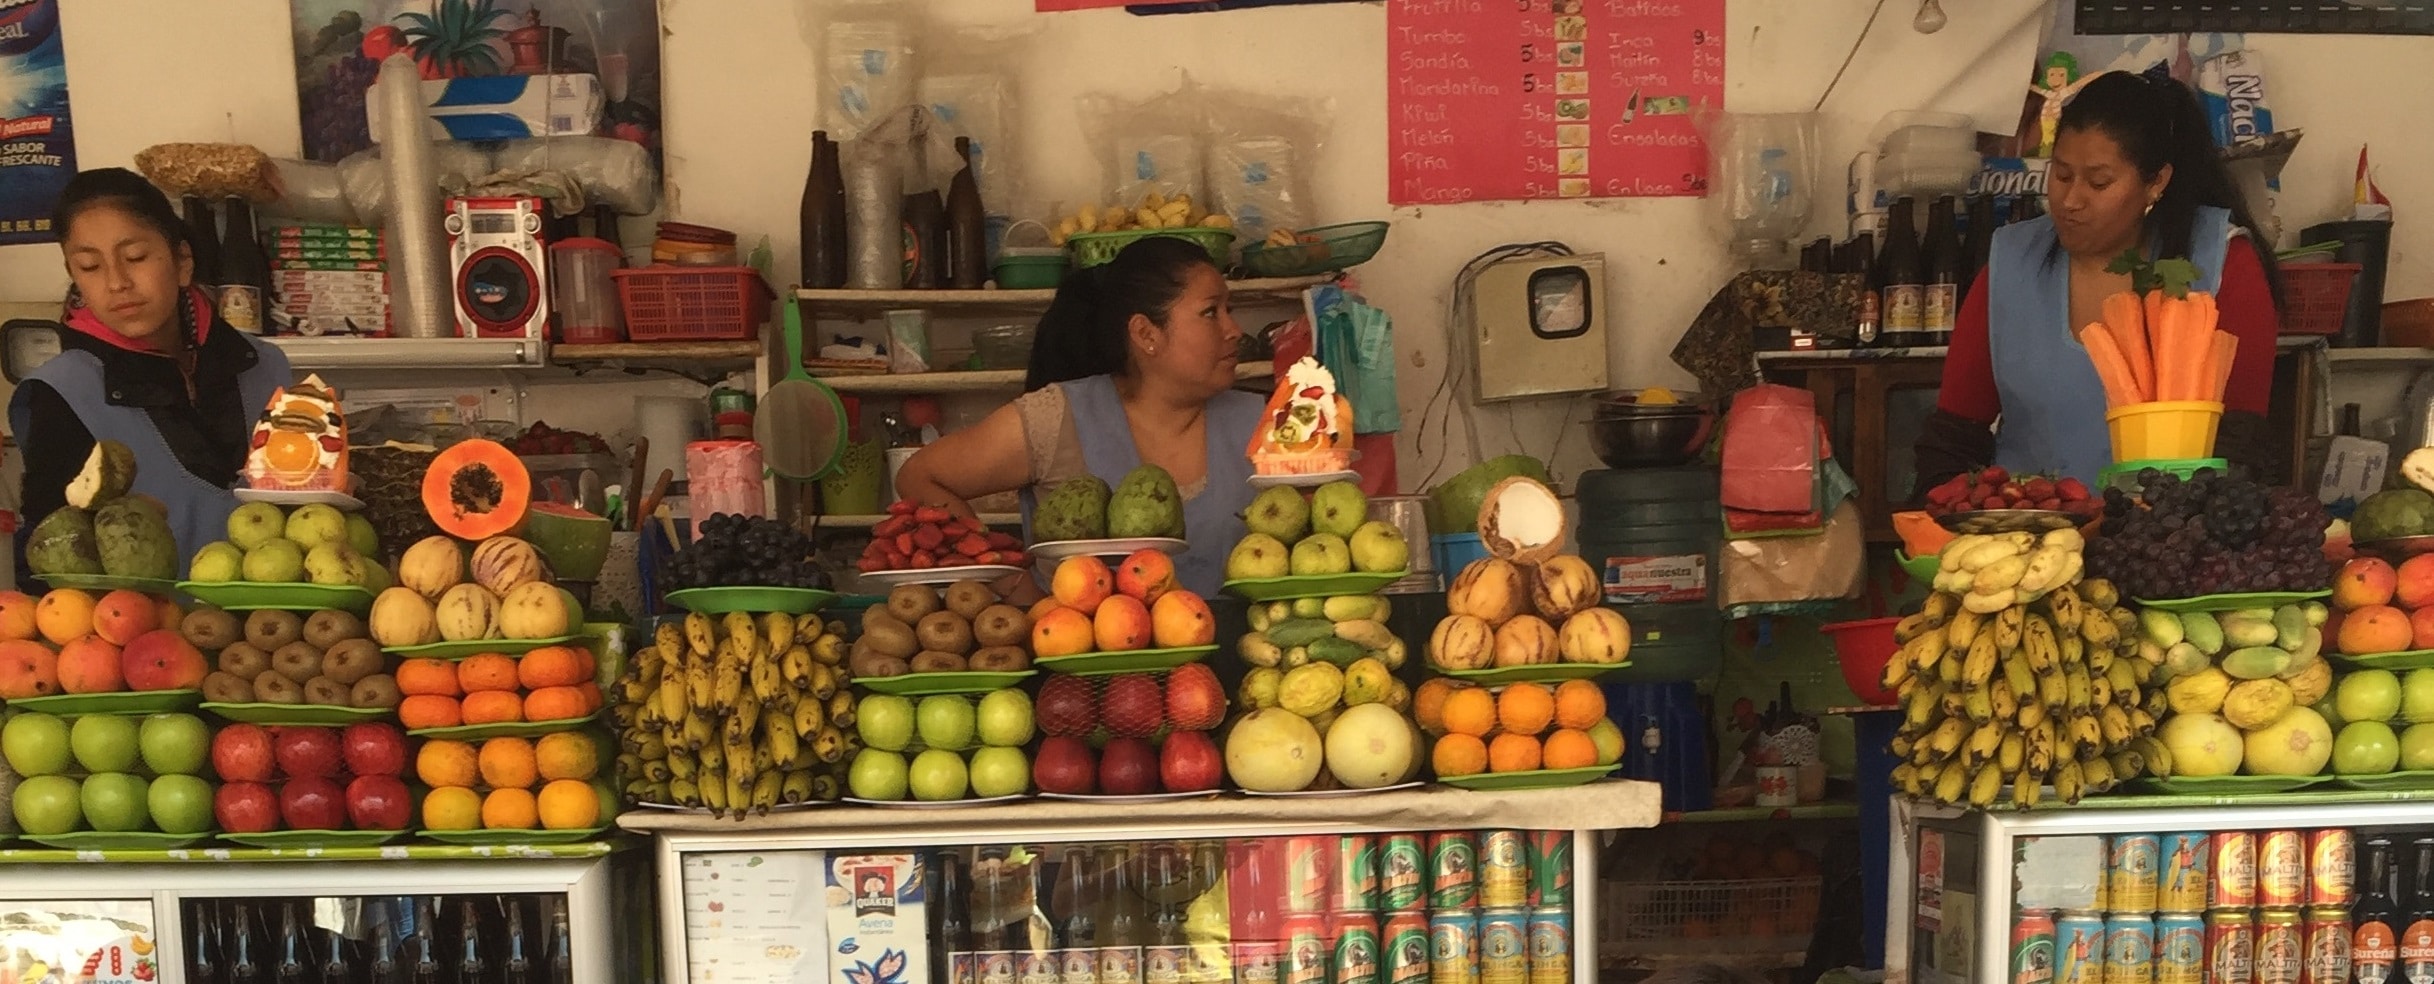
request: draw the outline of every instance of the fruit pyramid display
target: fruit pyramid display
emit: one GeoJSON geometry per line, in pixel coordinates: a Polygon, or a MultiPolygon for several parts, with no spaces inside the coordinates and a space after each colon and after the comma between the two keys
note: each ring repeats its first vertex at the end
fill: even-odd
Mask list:
{"type": "Polygon", "coordinates": [[[18,833],[46,837],[84,831],[201,835],[214,829],[214,784],[205,776],[210,738],[206,725],[197,716],[170,712],[139,717],[92,714],[68,719],[46,713],[24,711],[12,713],[0,727],[0,758],[16,782],[9,794],[10,817],[18,833]]]}
{"type": "Polygon", "coordinates": [[[2135,494],[2116,488],[2105,491],[2105,518],[2085,550],[2088,575],[2112,581],[2132,599],[2180,599],[2227,593],[2276,591],[2311,592],[2326,589],[2335,566],[2324,554],[2324,536],[2330,520],[2312,492],[2273,487],[2200,469],[2188,480],[2148,468],[2139,474],[2140,491],[2135,494]]]}
{"type": "Polygon", "coordinates": [[[74,588],[57,588],[39,598],[13,591],[0,592],[0,699],[17,700],[63,695],[190,690],[200,687],[210,667],[204,658],[176,629],[185,617],[174,601],[125,589],[98,594],[74,588]]]}
{"type": "Polygon", "coordinates": [[[714,616],[695,613],[658,625],[652,643],[631,653],[610,711],[621,743],[616,780],[628,801],[680,805],[736,817],[780,805],[841,798],[847,763],[855,750],[856,701],[850,689],[842,622],[825,622],[816,614],[736,613],[714,616]]]}
{"type": "Polygon", "coordinates": [[[430,537],[408,548],[400,558],[396,585],[378,593],[368,619],[372,638],[388,650],[442,643],[501,639],[522,641],[564,639],[578,633],[584,621],[582,607],[556,583],[548,565],[535,545],[508,534],[483,539],[468,552],[458,540],[448,536],[430,537]]]}
{"type": "Polygon", "coordinates": [[[1406,713],[1410,694],[1398,680],[1383,688],[1351,685],[1351,674],[1330,663],[1314,661],[1292,669],[1260,668],[1247,673],[1236,695],[1237,715],[1226,732],[1223,749],[1227,775],[1238,787],[1251,792],[1278,793],[1308,790],[1373,789],[1417,780],[1422,764],[1422,736],[1406,713]]]}
{"type": "Polygon", "coordinates": [[[2329,651],[2355,656],[2434,649],[2434,553],[2411,556],[2396,566],[2379,556],[2356,556],[2344,563],[2333,577],[2329,616],[2319,608],[2314,613],[2329,651]]]}
{"type": "Polygon", "coordinates": [[[1224,576],[1230,581],[1349,573],[1400,573],[1408,568],[1410,546],[1397,525],[1381,520],[1370,520],[1368,499],[1355,482],[1337,481],[1320,484],[1306,498],[1300,488],[1281,485],[1268,487],[1257,494],[1243,515],[1248,533],[1229,551],[1224,576]]]}
{"type": "Polygon", "coordinates": [[[578,730],[552,733],[535,738],[500,736],[473,741],[426,738],[415,753],[415,777],[427,788],[418,810],[423,831],[516,830],[588,830],[600,827],[615,810],[595,784],[600,768],[600,751],[591,733],[578,730]]]}
{"type": "Polygon", "coordinates": [[[2140,651],[2150,658],[2162,654],[2149,688],[2160,687],[2165,703],[2156,737],[2168,749],[2172,775],[2195,777],[2227,775],[2316,775],[2332,759],[2335,746],[2332,726],[2319,708],[2335,682],[2334,667],[2322,656],[2329,611],[2321,603],[2309,602],[2272,608],[2176,613],[2150,608],[2138,613],[2140,651]]]}
{"type": "Polygon", "coordinates": [[[2078,577],[2083,539],[2076,529],[2038,535],[2022,532],[1957,537],[1941,552],[1935,590],[1894,629],[1900,649],[1885,664],[1883,685],[1898,693],[1905,717],[1892,742],[1894,786],[1910,795],[1983,808],[1993,805],[2008,786],[2013,805],[2025,809],[2040,800],[2048,783],[2064,803],[2142,775],[2168,776],[2174,772],[2174,756],[2154,734],[2163,693],[2147,688],[2164,653],[2140,645],[2138,617],[2125,607],[2113,583],[2078,577]]]}
{"type": "Polygon", "coordinates": [[[380,564],[380,542],[367,517],[344,513],[331,505],[315,503],[285,509],[274,503],[258,501],[240,504],[227,519],[227,539],[207,544],[194,553],[187,573],[190,581],[208,584],[240,583],[259,584],[309,583],[314,585],[359,587],[377,593],[390,586],[389,572],[380,564]]]}
{"type": "Polygon", "coordinates": [[[1579,556],[1558,552],[1567,532],[1561,504],[1551,489],[1533,478],[1517,477],[1500,481],[1483,499],[1477,527],[1490,556],[1467,563],[1447,586],[1447,614],[1432,631],[1427,651],[1427,665],[1442,672],[1501,669],[1558,663],[1619,664],[1627,660],[1633,633],[1626,617],[1603,605],[1603,586],[1596,569],[1579,556]]]}
{"type": "Polygon", "coordinates": [[[243,616],[213,608],[200,608],[184,617],[178,627],[186,642],[200,652],[214,654],[215,667],[201,682],[204,701],[234,704],[259,703],[364,708],[398,708],[401,695],[396,677],[389,670],[387,657],[370,637],[364,619],[344,610],[319,610],[304,614],[272,609],[250,611],[243,616]]]}
{"type": "Polygon", "coordinates": [[[2330,700],[2315,704],[2315,711],[2335,730],[2329,764],[2331,773],[2346,776],[2369,776],[2389,773],[2434,771],[2434,668],[2416,668],[2397,672],[2387,669],[2352,667],[2339,674],[2330,700]]]}
{"type": "Polygon", "coordinates": [[[1050,595],[1035,603],[1030,613],[1030,649],[1035,658],[1048,661],[1082,654],[1214,646],[1216,619],[1205,598],[1177,585],[1172,557],[1155,548],[1143,548],[1123,557],[1113,569],[1096,556],[1072,556],[1060,561],[1050,577],[1050,595]]]}
{"type": "Polygon", "coordinates": [[[1408,658],[1408,645],[1390,631],[1387,622],[1392,610],[1388,595],[1345,595],[1249,603],[1247,632],[1236,641],[1236,652],[1248,667],[1288,670],[1313,661],[1330,663],[1347,670],[1364,661],[1373,662],[1389,674],[1402,668],[1408,658]]]}
{"type": "Polygon", "coordinates": [[[1040,501],[1032,519],[1032,536],[1040,543],[1117,538],[1184,537],[1183,499],[1170,473],[1160,466],[1145,464],[1130,470],[1113,489],[1095,475],[1085,474],[1056,483],[1040,501]]]}
{"type": "Polygon", "coordinates": [[[888,517],[873,525],[871,540],[855,563],[861,572],[983,565],[1023,566],[1029,561],[1020,541],[1009,534],[993,531],[974,521],[960,519],[942,507],[919,504],[903,499],[887,506],[888,517]]]}
{"type": "Polygon", "coordinates": [[[137,476],[133,451],[116,441],[98,440],[81,470],[65,488],[65,504],[38,522],[26,541],[26,563],[36,578],[58,575],[97,576],[170,580],[178,576],[178,545],[164,509],[152,499],[130,494],[137,476]]]}
{"type": "Polygon", "coordinates": [[[1415,696],[1415,716],[1422,730],[1431,737],[1430,769],[1439,779],[1479,774],[1560,770],[1619,764],[1624,750],[1623,735],[1608,717],[1605,695],[1595,682],[1571,679],[1554,684],[1522,682],[1488,688],[1441,676],[1425,681],[1415,696]]]}
{"type": "Polygon", "coordinates": [[[1036,708],[1038,726],[1043,735],[1031,772],[1041,792],[1075,795],[1134,795],[1199,792],[1217,789],[1223,776],[1222,756],[1210,733],[1224,721],[1227,697],[1214,671],[1203,663],[1190,663],[1162,673],[1128,673],[1094,677],[1052,675],[1042,682],[1036,708]]]}
{"type": "Polygon", "coordinates": [[[1024,747],[1033,736],[1034,722],[1030,697],[1020,689],[1002,688],[975,698],[965,694],[935,694],[916,698],[876,693],[860,697],[853,720],[860,748],[853,754],[846,776],[847,794],[861,800],[938,802],[1018,795],[1030,791],[1032,776],[1024,747]]]}
{"type": "Polygon", "coordinates": [[[517,656],[492,653],[478,654],[459,660],[408,657],[397,666],[395,688],[403,697],[397,708],[400,723],[414,732],[465,726],[519,723],[583,725],[601,712],[605,699],[596,677],[598,658],[583,646],[562,645],[540,647],[517,656]]]}
{"type": "Polygon", "coordinates": [[[861,619],[862,632],[848,654],[847,665],[855,679],[889,678],[912,673],[976,671],[1013,672],[1030,669],[1032,622],[1025,610],[1003,602],[988,583],[965,579],[948,585],[943,592],[931,585],[899,585],[890,591],[884,603],[866,608],[861,619]]]}
{"type": "Polygon", "coordinates": [[[285,830],[337,831],[341,830],[402,831],[411,826],[414,799],[403,778],[408,762],[408,741],[396,725],[385,722],[362,722],[343,727],[267,727],[243,723],[227,724],[213,734],[209,746],[212,766],[222,783],[214,800],[214,813],[223,832],[245,834],[285,830]]]}

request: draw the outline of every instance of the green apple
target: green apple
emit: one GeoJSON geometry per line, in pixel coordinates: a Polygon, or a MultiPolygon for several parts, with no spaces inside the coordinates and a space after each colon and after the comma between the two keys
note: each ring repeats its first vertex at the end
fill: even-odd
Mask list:
{"type": "Polygon", "coordinates": [[[1289,570],[1292,575],[1328,575],[1345,573],[1351,570],[1351,559],[1348,546],[1341,536],[1325,532],[1317,532],[1292,546],[1289,557],[1289,570]]]}
{"type": "Polygon", "coordinates": [[[66,772],[71,760],[70,728],[66,720],[50,714],[27,712],[12,716],[0,730],[0,756],[5,758],[10,768],[20,776],[40,776],[66,772]]]}
{"type": "Polygon", "coordinates": [[[2388,721],[2399,713],[2402,702],[2402,685],[2399,677],[2391,671],[2380,669],[2359,669],[2351,672],[2341,678],[2335,690],[2335,711],[2343,721],[2388,721]]]}
{"type": "Polygon", "coordinates": [[[889,752],[901,752],[910,744],[915,728],[914,706],[908,698],[887,694],[871,694],[861,699],[856,712],[856,727],[863,744],[869,748],[889,752]]]}
{"type": "Polygon", "coordinates": [[[114,832],[143,830],[149,826],[148,783],[141,777],[125,772],[99,772],[88,776],[81,785],[80,804],[87,822],[94,830],[114,832]]]}
{"type": "Polygon", "coordinates": [[[966,798],[968,791],[968,774],[965,762],[958,753],[940,748],[931,748],[921,752],[911,761],[909,781],[913,798],[922,801],[948,801],[966,798]]]}
{"type": "Polygon", "coordinates": [[[196,553],[190,563],[190,578],[201,583],[226,583],[241,580],[245,552],[227,541],[210,543],[196,553]]]}
{"type": "Polygon", "coordinates": [[[189,714],[163,713],[146,716],[140,727],[137,740],[145,767],[157,776],[201,774],[206,764],[210,739],[209,728],[198,718],[189,714]]]}
{"type": "Polygon", "coordinates": [[[2400,716],[2411,724],[2434,722],[2434,669],[2412,669],[2403,677],[2400,707],[2400,716]]]}
{"type": "Polygon", "coordinates": [[[908,765],[902,753],[875,748],[863,748],[857,753],[850,766],[847,785],[852,795],[859,799],[888,801],[905,799],[908,787],[908,765]]]}
{"type": "Polygon", "coordinates": [[[1403,571],[1408,565],[1410,548],[1400,529],[1393,524],[1378,519],[1362,523],[1350,538],[1348,544],[1355,569],[1363,572],[1376,573],[1403,571]]]}
{"type": "Polygon", "coordinates": [[[973,752],[969,768],[969,779],[974,795],[985,798],[1020,794],[1028,790],[1030,782],[1029,761],[1021,748],[991,745],[973,752]]]}
{"type": "Polygon", "coordinates": [[[345,515],[332,506],[320,502],[301,506],[287,516],[283,529],[283,536],[308,551],[324,545],[344,546],[348,539],[348,529],[345,515]]]}
{"type": "Polygon", "coordinates": [[[1601,718],[1587,731],[1596,749],[1598,763],[1609,765],[1619,763],[1624,753],[1624,738],[1619,727],[1609,718],[1601,718]]]}
{"type": "Polygon", "coordinates": [[[380,555],[380,545],[377,531],[363,513],[346,514],[346,542],[355,553],[369,557],[376,557],[380,555]]]}
{"type": "Polygon", "coordinates": [[[972,702],[966,696],[949,694],[924,697],[919,704],[917,712],[917,731],[924,745],[932,749],[959,751],[971,747],[975,732],[975,712],[972,702]]]}
{"type": "Polygon", "coordinates": [[[55,774],[28,777],[20,782],[12,797],[12,811],[22,833],[30,835],[50,835],[75,831],[82,823],[80,784],[75,779],[55,774]]]}
{"type": "Polygon", "coordinates": [[[133,718],[104,715],[86,715],[75,720],[71,727],[70,744],[77,761],[87,773],[125,772],[133,768],[139,753],[138,722],[133,718]]]}
{"type": "Polygon", "coordinates": [[[2391,772],[2400,760],[2400,741],[2387,723],[2374,720],[2360,720],[2345,725],[2335,738],[2332,763],[2335,773],[2343,775],[2378,775],[2391,772]]]}
{"type": "Polygon", "coordinates": [[[2400,754],[2399,768],[2406,771],[2434,770],[2434,724],[2411,725],[2400,732],[2399,741],[2400,754]]]}
{"type": "Polygon", "coordinates": [[[214,791],[210,783],[197,776],[181,774],[161,775],[151,782],[146,794],[146,806],[154,824],[161,832],[173,834],[194,834],[213,830],[214,820],[213,805],[214,791]]]}
{"type": "Polygon", "coordinates": [[[1263,533],[1251,533],[1241,539],[1227,556],[1224,574],[1227,580],[1260,579],[1284,576],[1290,573],[1290,548],[1276,538],[1263,533]]]}
{"type": "Polygon", "coordinates": [[[1340,539],[1349,538],[1368,518],[1368,501],[1357,484],[1347,481],[1334,481],[1322,485],[1312,494],[1310,522],[1313,532],[1330,534],[1340,539]]]}
{"type": "Polygon", "coordinates": [[[300,545],[285,539],[273,539],[246,551],[241,570],[245,581],[261,583],[293,583],[303,580],[305,554],[300,545]]]}
{"type": "MultiPolygon", "coordinates": [[[[1023,690],[1009,688],[990,692],[978,704],[978,739],[984,746],[1017,747],[1027,744],[1034,735],[1034,707],[1030,698],[1023,690]]],[[[978,760],[975,756],[975,782],[977,786],[978,760]]]]}
{"type": "Polygon", "coordinates": [[[1266,488],[1257,494],[1244,512],[1245,524],[1249,531],[1266,535],[1284,543],[1295,542],[1307,533],[1311,507],[1299,488],[1279,485],[1266,488]]]}
{"type": "Polygon", "coordinates": [[[238,506],[230,515],[227,522],[228,542],[241,551],[248,551],[282,536],[285,526],[286,518],[276,504],[265,502],[249,502],[238,506]]]}

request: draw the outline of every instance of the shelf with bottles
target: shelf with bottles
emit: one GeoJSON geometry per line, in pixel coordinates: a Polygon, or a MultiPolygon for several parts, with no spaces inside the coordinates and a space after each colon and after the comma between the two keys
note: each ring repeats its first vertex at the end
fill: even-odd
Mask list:
{"type": "Polygon", "coordinates": [[[187,984],[404,984],[570,984],[576,979],[573,919],[563,895],[521,893],[349,898],[250,897],[188,898],[178,903],[177,963],[187,984]]]}
{"type": "MultiPolygon", "coordinates": [[[[868,319],[891,309],[926,308],[953,316],[1027,314],[1035,316],[1045,311],[1055,294],[1055,289],[914,289],[880,290],[798,288],[795,296],[806,304],[806,312],[826,317],[868,319]]],[[[1228,282],[1231,301],[1238,307],[1258,303],[1297,302],[1302,291],[1334,280],[1333,274],[1303,277],[1243,279],[1228,282]]]]}

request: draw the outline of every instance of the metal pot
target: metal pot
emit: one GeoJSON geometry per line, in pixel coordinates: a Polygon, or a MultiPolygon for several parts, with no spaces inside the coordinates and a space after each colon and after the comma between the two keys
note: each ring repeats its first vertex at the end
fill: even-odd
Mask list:
{"type": "Polygon", "coordinates": [[[1691,462],[1703,451],[1713,429],[1714,414],[1703,409],[1699,413],[1633,417],[1603,417],[1587,422],[1592,451],[1607,467],[1619,469],[1671,467],[1691,462]]]}
{"type": "Polygon", "coordinates": [[[1369,500],[1369,518],[1394,524],[1402,534],[1411,551],[1407,570],[1414,576],[1424,573],[1435,574],[1434,557],[1424,507],[1429,498],[1423,495],[1376,496],[1369,500]]]}

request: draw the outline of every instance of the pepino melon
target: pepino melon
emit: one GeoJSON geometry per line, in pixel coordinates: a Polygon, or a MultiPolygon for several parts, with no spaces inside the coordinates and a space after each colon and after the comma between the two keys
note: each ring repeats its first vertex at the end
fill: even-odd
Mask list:
{"type": "Polygon", "coordinates": [[[552,571],[562,580],[589,581],[596,579],[604,565],[611,538],[611,524],[606,518],[564,503],[542,502],[531,506],[524,535],[540,552],[552,571]]]}
{"type": "Polygon", "coordinates": [[[463,441],[438,453],[425,473],[420,497],[429,516],[445,534],[476,543],[494,536],[518,534],[526,523],[532,500],[531,476],[515,453],[494,441],[480,439],[463,441]]]}

